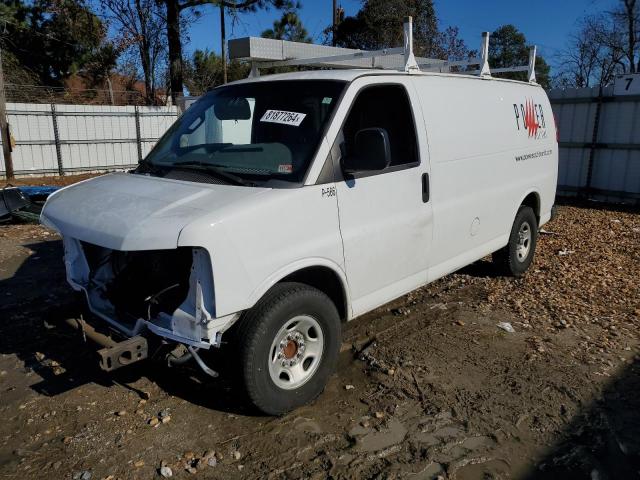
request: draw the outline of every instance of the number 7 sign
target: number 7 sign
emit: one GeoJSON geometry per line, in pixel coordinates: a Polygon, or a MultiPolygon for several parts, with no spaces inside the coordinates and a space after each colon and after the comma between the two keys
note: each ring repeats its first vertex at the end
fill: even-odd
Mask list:
{"type": "Polygon", "coordinates": [[[617,76],[615,81],[614,88],[614,95],[618,96],[623,95],[640,95],[640,74],[629,74],[625,75],[621,75],[617,76]]]}

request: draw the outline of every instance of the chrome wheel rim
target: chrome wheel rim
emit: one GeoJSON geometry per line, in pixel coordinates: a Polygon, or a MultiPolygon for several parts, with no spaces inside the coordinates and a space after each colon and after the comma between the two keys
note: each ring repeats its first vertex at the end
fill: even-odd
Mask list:
{"type": "Polygon", "coordinates": [[[278,332],[271,345],[268,361],[271,380],[281,389],[289,390],[299,388],[312,378],[321,363],[324,347],[324,338],[322,330],[317,320],[307,315],[301,315],[288,320],[278,332]]]}
{"type": "Polygon", "coordinates": [[[531,248],[532,236],[532,231],[529,222],[523,222],[520,227],[518,234],[518,239],[516,249],[516,255],[519,262],[524,262],[527,258],[529,254],[531,248]]]}

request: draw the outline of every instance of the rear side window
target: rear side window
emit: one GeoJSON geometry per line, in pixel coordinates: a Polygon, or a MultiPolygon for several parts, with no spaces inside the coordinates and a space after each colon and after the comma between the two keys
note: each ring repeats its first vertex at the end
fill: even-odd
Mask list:
{"type": "Polygon", "coordinates": [[[380,85],[367,87],[359,93],[344,125],[343,130],[346,153],[352,154],[356,134],[359,130],[367,128],[381,128],[386,130],[389,138],[391,157],[391,164],[389,168],[414,165],[419,163],[415,128],[412,111],[406,89],[401,85],[380,85]]]}

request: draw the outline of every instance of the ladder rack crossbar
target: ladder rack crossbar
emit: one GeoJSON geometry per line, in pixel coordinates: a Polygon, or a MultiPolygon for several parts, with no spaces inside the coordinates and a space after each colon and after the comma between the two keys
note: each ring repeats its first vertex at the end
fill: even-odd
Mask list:
{"type": "Polygon", "coordinates": [[[501,68],[497,68],[491,69],[492,74],[493,73],[497,73],[518,72],[528,72],[530,66],[526,65],[525,66],[509,67],[501,68]]]}

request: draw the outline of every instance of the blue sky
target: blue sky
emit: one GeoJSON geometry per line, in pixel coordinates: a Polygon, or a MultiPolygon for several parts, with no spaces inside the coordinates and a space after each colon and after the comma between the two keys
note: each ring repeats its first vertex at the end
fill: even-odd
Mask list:
{"type": "MultiPolygon", "coordinates": [[[[528,2],[513,0],[436,0],[435,4],[440,26],[454,25],[459,27],[461,35],[470,48],[479,48],[481,31],[492,31],[501,25],[509,23],[516,25],[526,36],[529,42],[538,45],[541,54],[554,64],[553,57],[558,51],[565,47],[569,34],[575,29],[577,21],[586,14],[609,9],[615,0],[541,0],[528,2]]],[[[200,9],[203,15],[190,29],[190,43],[184,47],[186,52],[190,53],[197,49],[208,49],[220,52],[220,42],[219,13],[217,9],[211,6],[205,6],[200,9]]],[[[303,0],[300,15],[305,26],[316,43],[321,41],[323,29],[330,25],[332,0],[303,0]]],[[[227,20],[227,34],[229,38],[249,36],[259,36],[262,31],[271,27],[273,20],[279,17],[278,12],[272,9],[238,16],[238,21],[234,26],[227,20]]],[[[356,14],[362,2],[356,0],[337,0],[345,9],[347,15],[356,14]]]]}

